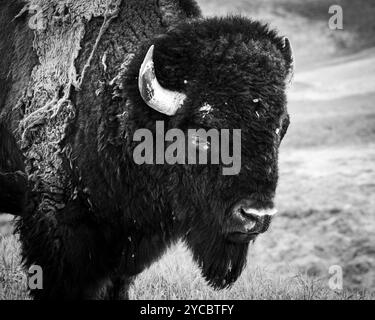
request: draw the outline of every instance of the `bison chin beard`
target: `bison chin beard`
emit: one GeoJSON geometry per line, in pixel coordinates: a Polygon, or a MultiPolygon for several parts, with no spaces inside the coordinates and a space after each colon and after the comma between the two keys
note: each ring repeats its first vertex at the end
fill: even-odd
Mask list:
{"type": "Polygon", "coordinates": [[[218,232],[213,232],[212,228],[195,226],[185,237],[185,242],[192,251],[194,259],[198,264],[202,271],[204,277],[213,288],[218,289],[224,289],[230,287],[238,278],[246,265],[247,254],[249,245],[248,243],[240,244],[231,243],[225,239],[224,235],[218,232]]]}

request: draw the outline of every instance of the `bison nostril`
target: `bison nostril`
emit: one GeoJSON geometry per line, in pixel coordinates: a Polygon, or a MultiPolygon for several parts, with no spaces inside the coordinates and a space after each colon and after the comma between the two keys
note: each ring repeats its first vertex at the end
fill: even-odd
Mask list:
{"type": "Polygon", "coordinates": [[[246,220],[245,228],[247,232],[250,232],[255,229],[259,222],[259,216],[257,216],[251,213],[248,213],[246,209],[241,208],[240,211],[241,214],[246,220]]]}
{"type": "Polygon", "coordinates": [[[258,235],[262,234],[268,230],[272,218],[277,212],[271,203],[262,204],[247,200],[242,200],[232,207],[224,232],[228,235],[228,239],[233,242],[248,243],[256,239],[258,235]]]}

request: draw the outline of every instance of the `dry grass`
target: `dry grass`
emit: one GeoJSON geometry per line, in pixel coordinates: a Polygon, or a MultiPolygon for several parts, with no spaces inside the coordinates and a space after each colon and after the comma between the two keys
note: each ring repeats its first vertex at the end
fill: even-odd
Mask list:
{"type": "MultiPolygon", "coordinates": [[[[7,235],[5,236],[0,234],[0,300],[24,300],[28,298],[27,291],[26,276],[21,266],[19,246],[16,236],[7,235]]],[[[3,230],[3,234],[5,233],[3,230]]]]}
{"type": "Polygon", "coordinates": [[[179,245],[169,252],[161,261],[154,265],[137,279],[135,285],[132,289],[131,294],[131,298],[136,299],[168,299],[177,300],[181,299],[216,300],[228,299],[231,300],[302,300],[351,299],[370,299],[375,297],[368,293],[359,291],[353,292],[349,291],[337,292],[331,291],[328,287],[328,280],[312,278],[302,274],[291,276],[280,276],[276,273],[270,272],[265,269],[257,267],[248,267],[233,288],[222,291],[216,291],[207,286],[202,278],[198,269],[193,262],[190,254],[186,251],[182,245],[179,245]]]}
{"type": "MultiPolygon", "coordinates": [[[[237,283],[230,289],[222,291],[216,291],[207,286],[189,254],[181,244],[169,251],[163,259],[154,265],[137,279],[130,293],[131,299],[170,300],[190,299],[205,300],[324,300],[332,299],[339,300],[366,300],[375,299],[374,295],[368,292],[350,291],[334,292],[327,287],[328,279],[318,279],[301,274],[288,277],[282,277],[261,268],[247,268],[237,283]]],[[[9,235],[1,238],[0,253],[0,300],[24,300],[29,299],[26,288],[27,284],[25,272],[20,268],[19,244],[15,236],[9,235]]]]}

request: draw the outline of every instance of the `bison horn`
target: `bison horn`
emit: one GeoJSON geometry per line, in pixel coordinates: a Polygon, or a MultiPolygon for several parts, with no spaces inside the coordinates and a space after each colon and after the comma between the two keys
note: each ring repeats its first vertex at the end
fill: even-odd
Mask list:
{"type": "Polygon", "coordinates": [[[139,75],[139,87],[140,93],[143,99],[148,106],[155,110],[159,112],[170,116],[175,115],[178,110],[182,105],[185,99],[186,99],[186,95],[182,93],[176,92],[163,88],[159,83],[156,76],[155,71],[153,59],[154,47],[155,46],[151,46],[145,58],[140,70],[139,75]]]}
{"type": "Polygon", "coordinates": [[[283,41],[283,51],[286,55],[289,61],[290,65],[288,77],[288,82],[291,82],[292,78],[293,78],[295,66],[295,62],[293,50],[290,42],[288,38],[284,36],[283,41]]]}

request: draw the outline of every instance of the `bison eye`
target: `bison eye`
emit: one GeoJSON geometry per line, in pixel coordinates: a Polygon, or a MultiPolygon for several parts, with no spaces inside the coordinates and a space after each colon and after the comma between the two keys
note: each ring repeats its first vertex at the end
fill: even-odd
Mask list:
{"type": "Polygon", "coordinates": [[[265,116],[269,110],[269,108],[268,104],[264,102],[261,98],[257,98],[252,100],[254,108],[255,114],[258,119],[265,116]]]}

